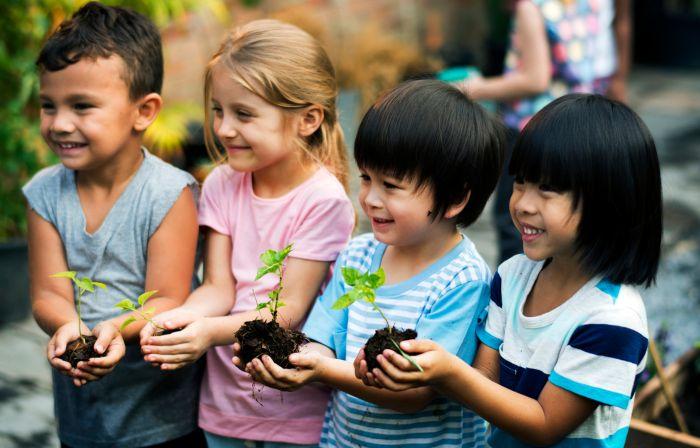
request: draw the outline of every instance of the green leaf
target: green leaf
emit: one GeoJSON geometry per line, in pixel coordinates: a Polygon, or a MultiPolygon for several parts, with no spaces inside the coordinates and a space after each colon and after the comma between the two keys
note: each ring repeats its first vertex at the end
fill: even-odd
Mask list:
{"type": "Polygon", "coordinates": [[[260,255],[260,260],[263,264],[265,266],[269,266],[276,263],[277,259],[277,255],[276,251],[269,249],[260,255]]]}
{"type": "Polygon", "coordinates": [[[342,267],[341,271],[344,281],[350,286],[355,286],[358,280],[361,276],[360,272],[356,269],[351,267],[342,267]]]}
{"type": "Polygon", "coordinates": [[[137,301],[140,306],[144,306],[145,303],[154,295],[159,291],[157,290],[153,290],[145,292],[138,297],[137,301]]]}
{"type": "Polygon", "coordinates": [[[93,283],[89,278],[85,277],[81,278],[83,279],[79,279],[75,280],[78,285],[79,288],[85,291],[94,292],[94,287],[93,283]]]}
{"type": "Polygon", "coordinates": [[[343,295],[337,299],[331,308],[335,310],[339,310],[344,309],[348,307],[358,299],[359,295],[356,290],[350,290],[349,292],[343,295]]]}
{"type": "Polygon", "coordinates": [[[151,307],[146,310],[143,311],[144,314],[149,316],[154,314],[156,310],[156,307],[151,307]]]}
{"type": "Polygon", "coordinates": [[[136,308],[130,299],[124,299],[116,304],[115,303],[115,308],[117,308],[121,309],[125,311],[134,311],[137,309],[136,308]]]}
{"type": "Polygon", "coordinates": [[[61,272],[55,273],[50,275],[50,277],[55,278],[67,278],[73,280],[77,279],[76,278],[76,274],[78,274],[74,271],[63,271],[65,272],[61,272]]]}
{"type": "Polygon", "coordinates": [[[279,265],[278,264],[274,264],[270,266],[265,266],[260,268],[257,273],[255,280],[258,280],[268,273],[274,273],[277,269],[279,265]]]}
{"type": "Polygon", "coordinates": [[[368,286],[374,289],[376,289],[383,285],[385,281],[385,274],[384,269],[380,267],[376,272],[369,275],[368,282],[368,286]]]}
{"type": "Polygon", "coordinates": [[[137,320],[134,316],[129,316],[120,326],[120,332],[124,330],[124,328],[137,320]]]}
{"type": "Polygon", "coordinates": [[[92,282],[93,285],[98,287],[102,289],[107,289],[107,285],[101,282],[93,281],[92,282]]]}
{"type": "Polygon", "coordinates": [[[284,302],[280,301],[278,301],[277,304],[277,308],[279,308],[287,305],[284,302]]]}
{"type": "Polygon", "coordinates": [[[256,309],[256,311],[258,311],[267,307],[269,302],[265,302],[257,304],[256,309]]]}
{"type": "Polygon", "coordinates": [[[280,263],[285,260],[292,250],[292,248],[293,244],[289,244],[283,249],[279,252],[279,256],[278,260],[280,263]]]}

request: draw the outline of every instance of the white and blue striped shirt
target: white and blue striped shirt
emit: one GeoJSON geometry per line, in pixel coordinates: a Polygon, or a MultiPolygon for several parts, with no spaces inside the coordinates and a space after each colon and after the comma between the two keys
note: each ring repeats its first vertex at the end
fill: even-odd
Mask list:
{"type": "MultiPolygon", "coordinates": [[[[645,368],[648,339],[645,308],[640,296],[634,288],[624,285],[617,285],[599,277],[592,279],[561,305],[545,314],[530,317],[523,315],[523,305],[545,263],[530,260],[521,254],[503,263],[498,269],[491,286],[491,299],[485,324],[478,329],[479,340],[500,353],[500,384],[536,400],[547,382],[599,403],[592,415],[554,447],[562,448],[623,447],[628,431],[637,379],[645,368]]],[[[528,447],[505,432],[494,427],[488,442],[493,447],[528,447]]]]}
{"type": "MultiPolygon", "coordinates": [[[[470,364],[476,352],[476,331],[479,312],[487,306],[489,298],[490,271],[470,240],[464,237],[463,241],[430,267],[414,277],[398,284],[382,286],[376,292],[376,302],[392,324],[404,329],[413,327],[421,339],[432,339],[470,364]]],[[[485,424],[483,420],[457,403],[440,396],[418,413],[406,414],[383,408],[340,391],[335,391],[326,414],[321,439],[321,446],[342,447],[480,447],[485,445],[485,424]]],[[[377,241],[371,233],[354,238],[337,259],[332,279],[323,294],[315,304],[304,328],[308,337],[333,349],[337,358],[352,362],[369,337],[377,330],[386,325],[381,316],[366,303],[358,301],[345,310],[332,310],[331,305],[349,289],[341,276],[341,267],[352,267],[362,271],[375,271],[380,267],[386,245],[377,241]]]]}

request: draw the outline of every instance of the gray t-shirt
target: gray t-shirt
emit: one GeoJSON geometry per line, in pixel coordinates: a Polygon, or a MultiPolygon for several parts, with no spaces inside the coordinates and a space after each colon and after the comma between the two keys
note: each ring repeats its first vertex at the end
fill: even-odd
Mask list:
{"type": "MultiPolygon", "coordinates": [[[[109,289],[100,291],[95,295],[87,294],[82,302],[82,318],[90,328],[101,321],[115,317],[122,312],[113,306],[126,297],[134,300],[144,292],[148,242],[184,189],[188,187],[198,196],[198,185],[192,176],[166,163],[144,150],[143,162],[98,229],[92,234],[87,233],[85,219],[76,189],[75,172],[60,165],[49,167],[36,174],[23,190],[30,207],[56,228],[62,240],[69,269],[106,284],[109,289]]],[[[144,361],[138,343],[127,344],[126,354],[113,371],[98,381],[76,388],[69,378],[53,371],[54,406],[60,441],[74,447],[131,447],[152,445],[177,438],[196,429],[201,364],[172,372],[162,372],[144,361]]]]}

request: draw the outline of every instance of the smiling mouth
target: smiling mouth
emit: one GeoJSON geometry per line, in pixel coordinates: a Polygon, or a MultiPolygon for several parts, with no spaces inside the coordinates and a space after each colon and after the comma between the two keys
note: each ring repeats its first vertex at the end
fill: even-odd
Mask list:
{"type": "Polygon", "coordinates": [[[86,143],[66,142],[55,142],[54,140],[54,143],[58,149],[63,150],[67,150],[81,148],[87,146],[87,144],[86,143]]]}
{"type": "Polygon", "coordinates": [[[528,235],[538,235],[544,233],[544,230],[524,225],[523,224],[522,232],[523,234],[528,235]]]}
{"type": "Polygon", "coordinates": [[[377,224],[386,224],[394,222],[393,220],[389,219],[376,218],[372,218],[372,221],[377,224]]]}

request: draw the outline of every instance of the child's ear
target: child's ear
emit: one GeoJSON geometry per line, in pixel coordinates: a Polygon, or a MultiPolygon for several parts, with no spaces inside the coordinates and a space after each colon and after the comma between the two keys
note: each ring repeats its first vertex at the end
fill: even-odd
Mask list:
{"type": "Polygon", "coordinates": [[[300,119],[298,131],[300,137],[307,137],[313,134],[321,125],[324,119],[324,110],[318,105],[313,104],[305,108],[300,111],[300,119]]]}
{"type": "Polygon", "coordinates": [[[467,193],[463,200],[460,203],[454,204],[447,208],[444,214],[444,219],[450,219],[455,217],[461,213],[468,203],[471,195],[471,190],[467,192],[467,193]]]}
{"type": "Polygon", "coordinates": [[[137,100],[137,116],[134,125],[134,130],[138,132],[145,131],[156,119],[162,107],[162,99],[160,95],[156,93],[150,93],[137,100]]]}

